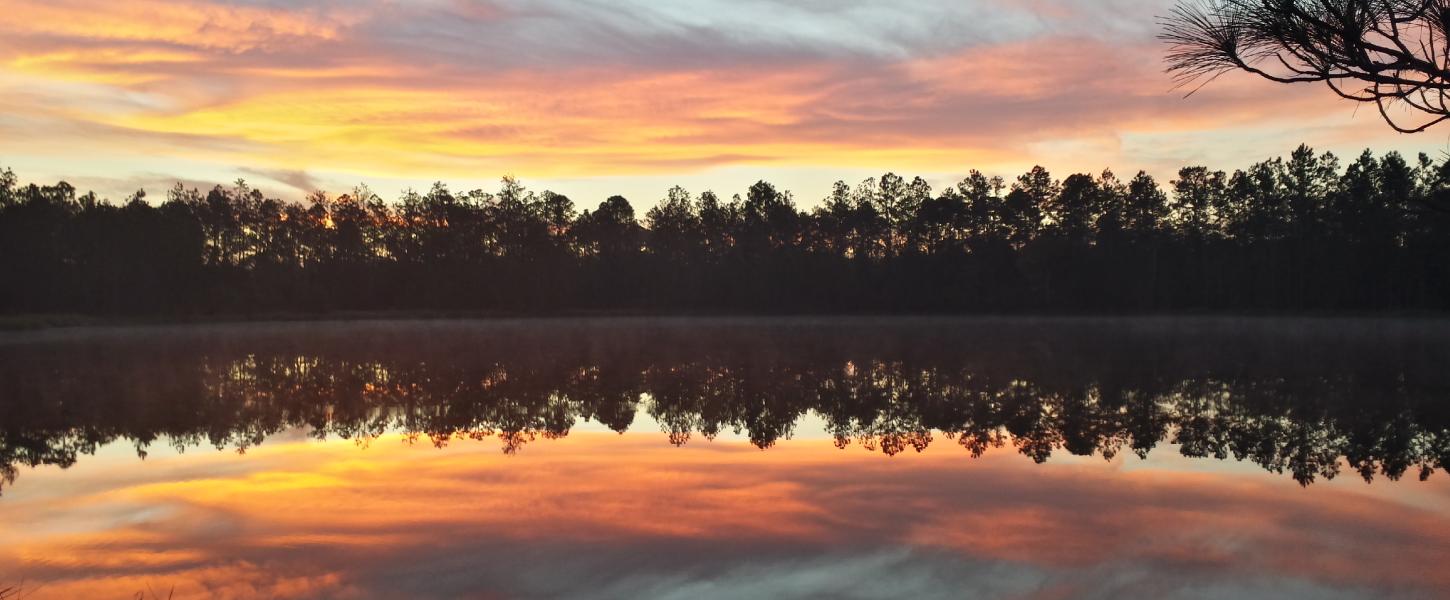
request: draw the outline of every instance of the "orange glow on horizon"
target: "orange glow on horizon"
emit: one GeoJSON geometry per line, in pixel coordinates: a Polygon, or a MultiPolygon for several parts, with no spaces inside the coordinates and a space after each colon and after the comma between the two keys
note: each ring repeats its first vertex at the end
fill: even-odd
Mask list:
{"type": "MultiPolygon", "coordinates": [[[[284,8],[232,4],[219,0],[109,3],[20,1],[0,28],[0,93],[7,94],[13,125],[0,125],[0,159],[17,156],[58,176],[112,179],[120,191],[145,161],[177,179],[197,177],[183,165],[203,166],[223,183],[262,169],[326,175],[319,183],[344,187],[360,180],[492,179],[503,174],[553,181],[608,178],[636,181],[671,175],[700,175],[720,168],[765,169],[818,183],[818,189],[796,191],[808,205],[823,195],[833,175],[815,171],[964,175],[971,167],[1010,177],[1040,163],[1057,172],[1149,169],[1165,180],[1178,165],[1244,158],[1243,136],[1279,135],[1271,147],[1257,141],[1248,156],[1265,159],[1306,141],[1358,148],[1397,138],[1318,89],[1283,88],[1243,78],[1226,78],[1185,101],[1164,77],[1152,39],[1109,41],[1079,34],[1046,32],[1031,38],[881,58],[806,56],[672,63],[666,49],[657,64],[600,59],[534,65],[506,54],[474,57],[433,54],[427,39],[391,46],[375,27],[403,18],[435,18],[425,7],[378,4],[284,8]],[[87,160],[73,160],[81,146],[87,160]]],[[[436,7],[463,23],[508,23],[509,11],[436,7]]],[[[1042,7],[1039,15],[1056,20],[1082,18],[1073,9],[1042,7]]],[[[307,178],[276,181],[306,194],[307,178]]]]}

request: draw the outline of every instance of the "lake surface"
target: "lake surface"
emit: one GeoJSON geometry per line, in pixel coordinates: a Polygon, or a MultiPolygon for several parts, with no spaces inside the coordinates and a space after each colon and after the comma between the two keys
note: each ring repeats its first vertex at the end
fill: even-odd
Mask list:
{"type": "Polygon", "coordinates": [[[0,334],[0,590],[16,585],[29,598],[237,597],[446,598],[1445,598],[1450,585],[1450,322],[1429,320],[1135,319],[915,319],[821,318],[354,322],[75,329],[0,334]]]}

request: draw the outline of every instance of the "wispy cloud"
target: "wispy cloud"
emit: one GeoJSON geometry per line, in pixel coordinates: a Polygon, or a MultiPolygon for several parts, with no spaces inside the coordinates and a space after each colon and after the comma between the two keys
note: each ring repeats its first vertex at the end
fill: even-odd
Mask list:
{"type": "Polygon", "coordinates": [[[297,191],[304,193],[309,193],[323,189],[323,185],[316,179],[310,175],[306,171],[282,169],[258,169],[247,167],[240,167],[240,171],[248,175],[252,175],[283,184],[297,191]]]}
{"type": "MultiPolygon", "coordinates": [[[[604,1],[430,0],[397,4],[381,0],[102,2],[17,0],[0,27],[0,91],[8,100],[0,126],[0,155],[52,156],[58,173],[80,147],[91,157],[168,157],[328,175],[333,179],[489,177],[506,172],[533,178],[659,175],[735,165],[960,172],[968,168],[1016,169],[1042,162],[1061,169],[1133,168],[1124,139],[1168,139],[1164,147],[1190,147],[1228,161],[1243,157],[1233,136],[1205,144],[1206,131],[1284,131],[1272,155],[1303,139],[1335,145],[1430,144],[1390,137],[1374,120],[1312,88],[1290,88],[1230,77],[1185,101],[1161,72],[1152,14],[1166,10],[1168,1],[923,2],[779,0],[604,1]],[[1094,148],[1087,157],[1068,148],[1094,148]]],[[[77,174],[120,177],[120,172],[77,174]]]]}

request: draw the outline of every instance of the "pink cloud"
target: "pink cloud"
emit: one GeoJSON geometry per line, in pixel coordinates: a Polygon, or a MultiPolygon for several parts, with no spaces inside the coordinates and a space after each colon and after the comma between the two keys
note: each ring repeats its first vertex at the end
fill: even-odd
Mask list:
{"type": "MultiPolygon", "coordinates": [[[[203,160],[217,165],[375,177],[432,179],[512,173],[529,178],[661,175],[735,165],[960,173],[970,168],[1012,171],[1043,162],[1056,172],[1169,166],[1202,158],[1241,161],[1248,143],[1255,158],[1281,153],[1304,141],[1353,152],[1365,145],[1410,149],[1429,142],[1388,136],[1375,119],[1313,87],[1284,87],[1244,77],[1225,77],[1186,100],[1162,71],[1161,46],[1150,39],[1152,25],[1107,27],[1128,10],[1114,0],[1089,7],[1054,1],[973,10],[921,6],[900,13],[898,28],[873,32],[862,19],[881,18],[877,10],[831,12],[814,20],[771,2],[748,8],[800,21],[801,38],[753,40],[754,33],[722,13],[694,15],[626,4],[602,14],[545,3],[528,10],[505,3],[445,2],[440,4],[322,3],[289,8],[215,2],[103,5],[68,0],[61,3],[23,2],[0,50],[0,91],[18,100],[1,123],[0,153],[66,157],[83,143],[92,156],[203,160]],[[942,36],[933,18],[963,20],[961,36],[942,36]],[[1155,139],[1152,149],[1129,144],[1136,139],[1155,139]],[[810,27],[837,27],[839,36],[810,27]]],[[[130,173],[81,171],[74,176],[124,178],[130,173]]]]}

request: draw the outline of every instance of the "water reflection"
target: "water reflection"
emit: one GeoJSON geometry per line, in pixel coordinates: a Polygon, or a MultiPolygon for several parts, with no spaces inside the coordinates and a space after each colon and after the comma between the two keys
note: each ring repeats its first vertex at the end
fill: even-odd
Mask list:
{"type": "Polygon", "coordinates": [[[936,447],[900,460],[834,449],[818,440],[787,441],[764,453],[742,443],[692,444],[662,453],[653,434],[578,433],[509,458],[480,444],[455,444],[443,450],[399,444],[389,436],[363,452],[346,442],[273,441],[246,454],[208,453],[179,457],[157,452],[141,470],[133,457],[100,455],[67,471],[38,469],[0,507],[0,572],[40,583],[36,599],[128,597],[137,590],[177,588],[177,597],[274,598],[884,598],[1433,598],[1450,584],[1446,477],[1412,485],[1437,495],[1434,510],[1412,504],[1405,493],[1349,481],[1318,484],[1308,493],[1284,477],[1243,477],[1178,469],[1176,456],[1150,470],[1121,470],[1057,459],[1041,466],[1020,455],[1000,451],[966,463],[954,448],[936,447]]]}
{"type": "Polygon", "coordinates": [[[13,484],[21,466],[72,465],[105,444],[128,440],[143,457],[152,445],[248,449],[279,433],[299,428],[318,438],[337,437],[363,442],[394,431],[439,446],[460,438],[497,438],[508,454],[535,440],[564,437],[583,420],[624,432],[645,412],[674,445],[733,431],[763,449],[790,435],[803,415],[817,414],[839,448],[855,445],[889,454],[953,443],[973,457],[1008,446],[1040,463],[1057,451],[1110,458],[1127,451],[1142,457],[1166,442],[1188,457],[1246,460],[1306,484],[1349,470],[1364,478],[1413,476],[1423,479],[1450,464],[1450,338],[1443,323],[1415,321],[1125,320],[676,320],[429,322],[172,328],[13,335],[0,344],[0,467],[5,483],[13,484]]]}
{"type": "Polygon", "coordinates": [[[0,589],[21,582],[32,599],[152,596],[184,598],[712,598],[1435,598],[1450,586],[1450,477],[1429,473],[1446,467],[1449,325],[1423,321],[1041,320],[673,320],[361,323],[56,331],[0,336],[0,458],[13,480],[0,500],[0,589]]]}

